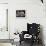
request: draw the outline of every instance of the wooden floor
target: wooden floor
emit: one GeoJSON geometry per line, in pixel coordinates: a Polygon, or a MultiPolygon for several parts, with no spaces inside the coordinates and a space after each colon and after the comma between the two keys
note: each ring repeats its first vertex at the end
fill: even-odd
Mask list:
{"type": "Polygon", "coordinates": [[[0,43],[10,43],[14,41],[13,39],[0,39],[0,43]]]}
{"type": "MultiPolygon", "coordinates": [[[[31,44],[23,42],[22,41],[21,45],[18,46],[31,46],[31,44]]],[[[41,44],[35,44],[32,46],[44,46],[41,44]]]]}

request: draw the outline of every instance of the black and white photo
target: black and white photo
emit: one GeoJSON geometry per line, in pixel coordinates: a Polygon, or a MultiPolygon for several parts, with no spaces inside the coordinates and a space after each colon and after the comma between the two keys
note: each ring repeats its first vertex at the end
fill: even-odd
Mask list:
{"type": "Polygon", "coordinates": [[[16,10],[16,17],[25,17],[25,10],[16,10]]]}

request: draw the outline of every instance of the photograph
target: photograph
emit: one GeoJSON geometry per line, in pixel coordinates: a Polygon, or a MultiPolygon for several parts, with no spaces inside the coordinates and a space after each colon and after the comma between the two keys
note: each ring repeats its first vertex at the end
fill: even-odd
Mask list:
{"type": "Polygon", "coordinates": [[[16,17],[25,17],[25,10],[16,10],[16,17]]]}
{"type": "Polygon", "coordinates": [[[46,46],[46,0],[0,0],[0,46],[46,46]]]}

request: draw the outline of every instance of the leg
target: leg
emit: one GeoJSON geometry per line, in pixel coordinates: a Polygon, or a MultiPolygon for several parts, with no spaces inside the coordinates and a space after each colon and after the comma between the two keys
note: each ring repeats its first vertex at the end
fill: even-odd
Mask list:
{"type": "Polygon", "coordinates": [[[21,46],[21,42],[20,40],[20,44],[21,46]]]}

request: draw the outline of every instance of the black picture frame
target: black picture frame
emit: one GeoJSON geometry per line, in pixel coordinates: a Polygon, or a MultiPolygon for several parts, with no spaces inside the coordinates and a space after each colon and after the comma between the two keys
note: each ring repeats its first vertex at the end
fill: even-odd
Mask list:
{"type": "Polygon", "coordinates": [[[25,10],[16,10],[16,17],[25,17],[25,10]]]}

